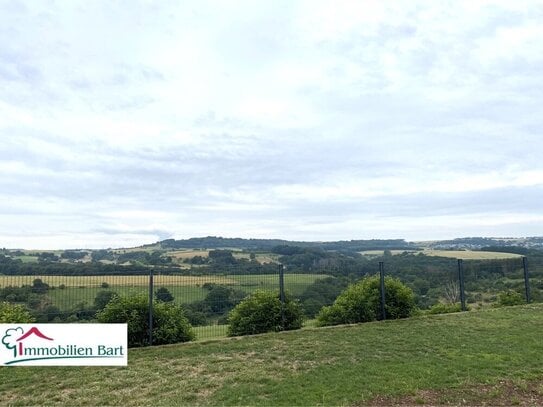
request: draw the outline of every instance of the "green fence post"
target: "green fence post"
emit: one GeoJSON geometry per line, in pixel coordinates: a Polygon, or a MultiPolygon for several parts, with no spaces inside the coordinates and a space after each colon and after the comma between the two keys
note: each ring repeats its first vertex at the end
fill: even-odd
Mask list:
{"type": "Polygon", "coordinates": [[[527,259],[528,258],[524,257],[522,259],[524,275],[525,285],[525,292],[526,302],[529,303],[531,302],[530,287],[529,275],[527,263],[527,259]]]}
{"type": "Polygon", "coordinates": [[[462,311],[467,311],[466,304],[464,286],[464,276],[463,261],[462,259],[458,259],[458,271],[459,277],[460,293],[461,307],[462,311]]]}
{"type": "Polygon", "coordinates": [[[152,346],[153,342],[153,301],[154,281],[153,270],[151,267],[149,277],[149,345],[152,346]]]}
{"type": "Polygon", "coordinates": [[[285,320],[285,304],[286,300],[285,300],[284,279],[284,267],[281,263],[279,266],[279,286],[280,294],[281,308],[282,330],[286,329],[285,328],[286,321],[285,320]]]}
{"type": "Polygon", "coordinates": [[[382,320],[386,320],[385,299],[385,287],[384,262],[379,262],[380,282],[380,294],[381,318],[382,320]]]}

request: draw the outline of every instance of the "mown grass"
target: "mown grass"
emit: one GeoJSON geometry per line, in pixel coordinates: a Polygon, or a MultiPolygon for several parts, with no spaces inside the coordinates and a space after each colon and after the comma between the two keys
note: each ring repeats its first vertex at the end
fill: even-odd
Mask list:
{"type": "Polygon", "coordinates": [[[250,337],[129,350],[129,367],[55,367],[0,368],[0,398],[3,404],[20,405],[55,404],[100,405],[340,405],[364,404],[379,397],[396,397],[416,394],[423,390],[461,389],[481,385],[496,385],[502,380],[531,380],[543,378],[543,305],[522,306],[464,313],[421,317],[408,320],[379,322],[350,326],[314,329],[250,337]]]}

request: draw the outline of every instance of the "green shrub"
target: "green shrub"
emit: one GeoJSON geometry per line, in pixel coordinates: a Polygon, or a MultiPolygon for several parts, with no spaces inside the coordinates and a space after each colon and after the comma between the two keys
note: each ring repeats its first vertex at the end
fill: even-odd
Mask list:
{"type": "Polygon", "coordinates": [[[507,291],[499,293],[498,296],[498,305],[501,306],[508,306],[521,305],[525,303],[525,300],[521,294],[513,290],[507,290],[507,291]]]}
{"type": "Polygon", "coordinates": [[[282,306],[278,292],[258,290],[243,300],[229,313],[228,320],[228,336],[248,335],[268,332],[297,329],[301,328],[303,321],[303,314],[299,302],[292,300],[287,294],[284,307],[284,324],[283,321],[282,306]]]}
{"type": "Polygon", "coordinates": [[[0,302],[0,323],[30,323],[35,322],[35,319],[29,311],[23,306],[18,304],[14,304],[6,302],[0,302]]]}
{"type": "MultiPolygon", "coordinates": [[[[149,320],[148,307],[149,303],[148,298],[144,295],[131,295],[127,296],[114,296],[102,311],[97,314],[98,321],[104,323],[128,323],[128,346],[132,347],[149,345],[149,320]]],[[[153,308],[153,344],[157,345],[190,341],[194,339],[194,335],[192,328],[180,306],[167,302],[155,302],[153,308]]]]}
{"type": "MultiPolygon", "coordinates": [[[[339,295],[333,305],[322,308],[317,318],[317,325],[321,326],[351,323],[366,322],[376,320],[380,315],[380,281],[378,276],[364,278],[355,284],[350,285],[343,293],[339,295]]],[[[416,309],[414,292],[398,280],[390,277],[385,277],[385,309],[387,319],[405,318],[411,316],[416,309]]]]}
{"type": "Polygon", "coordinates": [[[448,304],[440,303],[438,303],[434,305],[428,310],[428,314],[442,314],[460,312],[462,311],[460,303],[448,304]]]}

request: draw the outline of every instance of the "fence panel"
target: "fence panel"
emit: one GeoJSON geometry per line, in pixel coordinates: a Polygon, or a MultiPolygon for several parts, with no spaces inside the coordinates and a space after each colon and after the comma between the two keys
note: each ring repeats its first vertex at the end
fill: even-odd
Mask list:
{"type": "Polygon", "coordinates": [[[471,308],[478,308],[488,306],[495,303],[499,300],[499,296],[507,292],[519,294],[520,302],[525,302],[525,284],[522,257],[518,257],[509,259],[483,260],[464,260],[464,267],[467,301],[471,308]]]}
{"type": "MultiPolygon", "coordinates": [[[[324,264],[308,269],[284,267],[283,272],[284,291],[287,299],[294,299],[300,303],[306,319],[305,326],[313,326],[321,308],[330,305],[347,286],[366,276],[379,275],[379,262],[383,261],[386,276],[397,278],[414,290],[418,307],[424,311],[438,304],[457,304],[461,301],[457,259],[430,259],[426,256],[397,254],[383,257],[359,267],[344,268],[337,264],[324,264]]],[[[229,312],[246,297],[259,289],[280,293],[279,266],[255,269],[253,274],[247,267],[224,265],[210,268],[184,270],[182,274],[162,274],[158,268],[154,272],[152,293],[154,302],[172,302],[181,306],[193,327],[198,339],[226,337],[229,312]]],[[[0,275],[0,300],[25,305],[39,322],[87,322],[96,319],[96,314],[102,310],[113,296],[134,294],[149,298],[149,275],[0,275]]],[[[510,259],[492,260],[463,260],[466,301],[470,309],[491,306],[498,301],[500,295],[509,291],[525,297],[524,272],[522,256],[510,259]]],[[[527,259],[532,301],[543,302],[543,257],[534,256],[527,259]]]]}

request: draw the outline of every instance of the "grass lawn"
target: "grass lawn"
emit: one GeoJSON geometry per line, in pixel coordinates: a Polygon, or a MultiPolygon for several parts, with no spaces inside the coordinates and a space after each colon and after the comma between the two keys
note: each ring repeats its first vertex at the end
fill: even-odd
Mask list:
{"type": "Polygon", "coordinates": [[[517,404],[522,392],[531,391],[536,405],[543,401],[543,304],[454,314],[420,317],[408,320],[380,322],[349,326],[305,330],[274,334],[129,350],[129,367],[3,367],[0,371],[0,399],[3,404],[20,405],[54,404],[93,405],[320,405],[395,404],[394,400],[411,400],[411,404],[461,402],[464,396],[469,404],[517,404]],[[504,396],[504,389],[519,389],[504,396]]]}

